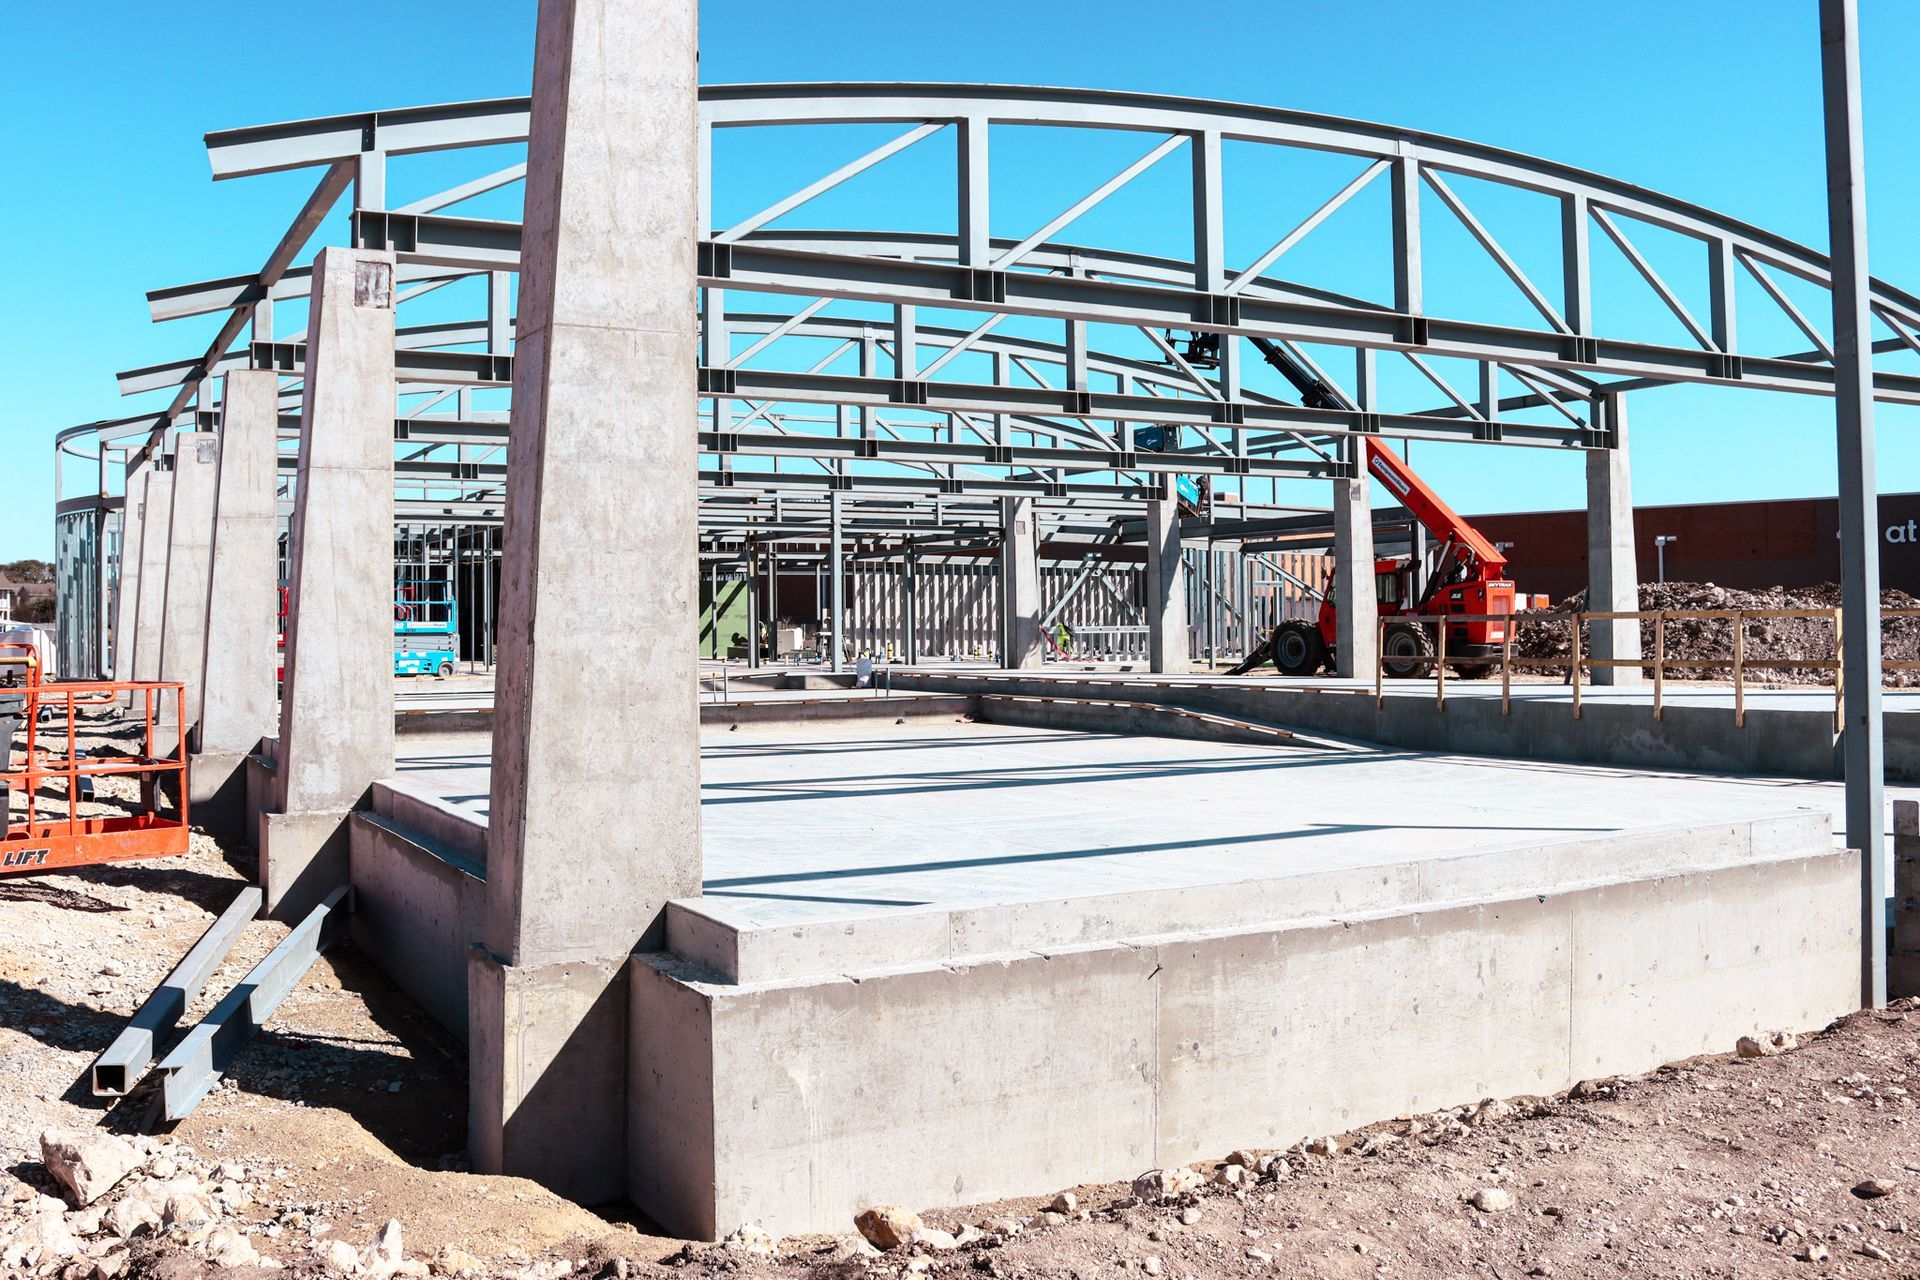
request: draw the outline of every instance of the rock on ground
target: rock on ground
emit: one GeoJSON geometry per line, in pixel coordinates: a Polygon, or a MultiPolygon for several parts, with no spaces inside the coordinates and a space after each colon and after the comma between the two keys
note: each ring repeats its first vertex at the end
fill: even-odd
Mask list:
{"type": "Polygon", "coordinates": [[[1132,1184],[1133,1194],[1148,1204],[1160,1203],[1191,1193],[1203,1185],[1203,1178],[1195,1170],[1181,1166],[1151,1170],[1138,1176],[1132,1184]]]}
{"type": "Polygon", "coordinates": [[[40,1142],[43,1162],[48,1171],[67,1193],[76,1207],[83,1208],[95,1201],[142,1164],[143,1158],[138,1149],[123,1139],[107,1133],[67,1133],[48,1131],[41,1133],[40,1142]]]}
{"type": "Polygon", "coordinates": [[[1496,1187],[1480,1187],[1469,1198],[1469,1202],[1474,1208],[1487,1213],[1505,1212],[1513,1206],[1513,1197],[1504,1189],[1496,1187]]]}
{"type": "Polygon", "coordinates": [[[897,1206],[883,1205],[869,1208],[858,1215],[855,1220],[856,1227],[869,1243],[882,1250],[896,1249],[908,1244],[916,1234],[924,1229],[924,1224],[916,1212],[897,1206]]]}

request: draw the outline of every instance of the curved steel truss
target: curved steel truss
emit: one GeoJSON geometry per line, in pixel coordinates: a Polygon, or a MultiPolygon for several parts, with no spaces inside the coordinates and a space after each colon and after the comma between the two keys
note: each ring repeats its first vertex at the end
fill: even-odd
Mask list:
{"type": "MultiPolygon", "coordinates": [[[[802,512],[832,492],[962,512],[993,496],[1032,494],[1091,511],[1117,511],[1174,472],[1229,477],[1243,508],[1279,508],[1283,480],[1354,475],[1351,437],[1369,434],[1589,449],[1610,445],[1599,400],[1628,390],[1683,381],[1830,394],[1832,345],[1815,321],[1829,276],[1824,255],[1710,210],[1568,166],[1437,135],[1291,111],[1140,94],[974,85],[783,84],[710,87],[702,91],[704,240],[699,244],[703,494],[714,510],[802,512]],[[994,160],[1038,128],[1124,159],[1015,235],[994,160]],[[754,192],[753,173],[727,169],[735,140],[805,128],[812,153],[847,157],[801,185],[754,192]],[[1343,237],[1355,282],[1335,290],[1288,277],[1303,248],[1366,203],[1385,204],[1372,251],[1343,237]],[[872,201],[873,225],[854,230],[799,226],[819,201],[911,162],[914,198],[872,201]],[[1435,283],[1473,271],[1510,293],[1496,317],[1442,302],[1435,283]],[[1082,232],[1136,197],[1130,217],[1173,253],[1099,244],[1082,232]],[[1278,191],[1236,179],[1301,156],[1316,158],[1324,191],[1296,178],[1278,191]],[[716,191],[752,214],[715,219],[716,191]],[[1262,356],[1289,364],[1289,380],[1273,377],[1262,356]]],[[[283,409],[296,423],[306,348],[300,335],[275,332],[274,310],[305,298],[309,274],[293,263],[349,190],[351,242],[396,251],[401,268],[395,470],[404,495],[425,506],[498,504],[508,416],[497,389],[512,383],[512,301],[521,226],[472,211],[524,177],[524,162],[499,163],[493,149],[525,146],[528,100],[506,99],[325,118],[209,134],[215,179],[318,167],[319,183],[258,271],[149,293],[152,318],[224,317],[204,355],[121,374],[122,393],[174,392],[167,409],[62,435],[156,442],[170,426],[212,422],[215,378],[240,367],[284,373],[283,409]],[[389,167],[439,155],[438,173],[472,155],[475,175],[408,203],[388,204],[389,167]],[[451,320],[448,301],[471,278],[485,283],[451,320]]],[[[1920,403],[1920,374],[1898,367],[1920,353],[1920,300],[1876,283],[1880,399],[1920,403]]]]}

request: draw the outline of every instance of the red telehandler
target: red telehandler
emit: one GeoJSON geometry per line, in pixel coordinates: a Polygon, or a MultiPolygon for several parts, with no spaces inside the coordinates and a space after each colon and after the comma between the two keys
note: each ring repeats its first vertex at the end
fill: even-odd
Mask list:
{"type": "MultiPolygon", "coordinates": [[[[1436,657],[1435,624],[1404,619],[1462,614],[1470,616],[1511,615],[1515,601],[1515,584],[1504,577],[1505,558],[1493,544],[1464,521],[1396,455],[1371,437],[1364,442],[1369,472],[1398,496],[1416,520],[1441,542],[1434,572],[1417,598],[1412,594],[1414,562],[1411,557],[1377,559],[1374,568],[1379,614],[1386,623],[1381,639],[1381,662],[1388,675],[1401,678],[1431,675],[1436,657]]],[[[1231,672],[1239,676],[1269,661],[1284,675],[1305,676],[1334,665],[1338,620],[1329,582],[1316,621],[1292,620],[1283,622],[1231,672]]],[[[1465,678],[1483,678],[1494,670],[1509,625],[1502,621],[1447,622],[1446,650],[1448,666],[1465,678]]]]}
{"type": "MultiPolygon", "coordinates": [[[[1436,658],[1435,624],[1404,619],[1450,616],[1505,616],[1514,612],[1515,584],[1504,577],[1505,556],[1462,518],[1401,460],[1374,437],[1364,441],[1368,472],[1387,486],[1440,546],[1433,573],[1416,599],[1413,593],[1415,563],[1411,557],[1376,560],[1374,568],[1380,618],[1387,623],[1382,634],[1381,661],[1386,674],[1401,678],[1431,675],[1436,658]]],[[[1304,676],[1335,665],[1337,620],[1330,579],[1316,621],[1284,621],[1231,672],[1240,676],[1270,661],[1283,675],[1304,676]]],[[[1496,668],[1509,623],[1497,621],[1448,622],[1445,646],[1447,665],[1465,678],[1484,678],[1496,668]]],[[[1253,342],[1267,360],[1294,384],[1310,407],[1346,407],[1325,384],[1277,343],[1255,338],[1253,342]]]]}

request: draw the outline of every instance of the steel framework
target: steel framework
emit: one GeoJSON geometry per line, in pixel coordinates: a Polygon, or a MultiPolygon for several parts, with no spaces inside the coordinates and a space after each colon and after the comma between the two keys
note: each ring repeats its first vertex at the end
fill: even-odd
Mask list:
{"type": "MultiPolygon", "coordinates": [[[[1001,86],[874,84],[717,85],[702,90],[700,484],[703,553],[733,560],[765,540],[818,541],[840,494],[844,536],[872,541],[993,529],[1002,496],[1038,497],[1049,536],[1108,533],[1178,474],[1217,477],[1216,495],[1238,526],[1319,508],[1289,498],[1289,481],[1354,477],[1354,436],[1373,435],[1580,450],[1611,448],[1601,397],[1680,381],[1832,395],[1834,343],[1815,321],[1830,276],[1824,255],[1724,215],[1624,182],[1478,143],[1296,111],[1144,94],[1001,86]],[[1132,160],[1018,236],[991,233],[1014,222],[991,163],[1036,129],[1124,148],[1132,160]],[[1335,291],[1281,273],[1331,220],[1372,200],[1386,205],[1374,252],[1353,252],[1355,284],[1335,291]],[[805,129],[815,151],[849,158],[804,184],[762,192],[724,160],[735,139],[805,129]],[[850,183],[885,181],[911,152],[921,163],[898,178],[914,197],[866,206],[894,224],[853,230],[799,226],[807,206],[850,183]],[[1274,216],[1271,191],[1246,194],[1229,178],[1305,155],[1344,167],[1303,215],[1274,216]],[[1138,197],[1135,220],[1172,233],[1185,252],[1156,255],[1074,239],[1103,207],[1138,197]],[[1440,304],[1434,282],[1487,271],[1512,291],[1498,318],[1440,304]],[[1317,382],[1311,397],[1268,376],[1250,341],[1274,343],[1317,382]],[[716,203],[757,211],[716,219],[716,203]],[[1177,165],[1176,184],[1142,180],[1177,165]]],[[[309,270],[295,264],[344,200],[346,240],[399,255],[395,480],[403,520],[495,521],[505,475],[519,222],[473,214],[523,179],[528,100],[503,99],[348,115],[215,132],[205,139],[215,179],[318,169],[314,187],[257,270],[149,292],[154,321],[218,316],[215,338],[200,355],[120,374],[124,395],[169,394],[165,409],[63,431],[57,448],[99,480],[60,511],[101,521],[96,616],[110,614],[105,509],[115,503],[109,457],[163,454],[169,431],[217,429],[219,376],[248,367],[282,374],[283,439],[296,438],[306,344],[274,324],[307,298],[309,270]],[[389,176],[435,156],[436,191],[406,202],[388,201],[389,176]],[[444,186],[449,164],[474,172],[444,186]]],[[[1920,374],[1896,366],[1920,353],[1920,300],[1875,281],[1864,304],[1883,330],[1871,391],[1878,400],[1920,404],[1920,374]]]]}

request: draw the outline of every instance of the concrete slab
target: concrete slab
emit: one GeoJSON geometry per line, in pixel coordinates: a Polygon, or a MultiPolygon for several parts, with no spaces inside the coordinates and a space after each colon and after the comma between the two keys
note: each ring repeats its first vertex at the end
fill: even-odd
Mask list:
{"type": "MultiPolygon", "coordinates": [[[[530,1040],[505,1062],[548,1069],[540,1046],[585,1055],[560,1074],[595,1081],[608,1104],[619,1094],[606,1050],[625,1043],[627,1194],[669,1229],[712,1238],[750,1220],[780,1231],[831,1230],[876,1198],[916,1203],[1034,1193],[1251,1145],[1276,1146],[1414,1109],[1518,1092],[1547,1092],[1596,1073],[1642,1070],[1772,1026],[1813,1027],[1853,1007],[1858,863],[1832,835],[1838,785],[1387,751],[1244,745],[988,724],[863,721],[702,730],[703,896],[670,903],[665,950],[639,953],[627,971],[504,968],[454,946],[474,916],[476,851],[491,779],[485,738],[402,739],[397,780],[376,787],[376,813],[355,823],[354,882],[386,900],[366,946],[402,962],[429,1008],[469,995],[469,1009],[556,1009],[593,1033],[530,1040]],[[1364,1062],[1326,1046],[1365,1042],[1364,1062]]],[[[503,1115],[477,1112],[476,1154],[505,1127],[503,1115]]],[[[543,1178],[573,1177],[560,1152],[543,1150],[543,1178]]]]}
{"type": "MultiPolygon", "coordinates": [[[[1070,663],[1020,673],[1021,679],[1044,679],[1066,684],[1105,683],[1118,679],[1200,688],[1240,687],[1281,691],[1373,693],[1372,682],[1330,677],[1288,678],[1269,673],[1237,678],[1220,673],[1150,674],[1142,665],[1070,663]]],[[[406,710],[421,710],[449,706],[472,710],[492,707],[492,683],[489,677],[457,677],[448,681],[413,680],[397,682],[397,705],[406,710]]],[[[1835,700],[1830,687],[1805,686],[1786,688],[1747,688],[1744,697],[1749,710],[1831,711],[1835,700]]],[[[1663,695],[1667,705],[1733,710],[1733,688],[1723,684],[1669,681],[1663,695]]],[[[1647,683],[1637,687],[1581,687],[1582,702],[1652,707],[1653,688],[1647,683]]],[[[1571,705],[1571,689],[1561,681],[1531,680],[1512,684],[1512,699],[1571,705]]],[[[1449,679],[1446,688],[1447,699],[1500,699],[1499,682],[1449,679]]],[[[1920,716],[1920,689],[1889,689],[1882,692],[1886,716],[1920,716]]],[[[910,672],[936,675],[991,674],[999,669],[985,662],[921,663],[910,672]]],[[[1387,697],[1432,703],[1433,682],[1393,681],[1386,686],[1387,697]]],[[[763,667],[750,678],[757,681],[823,675],[819,667],[763,667]]],[[[713,701],[719,678],[718,664],[702,663],[702,701],[713,701]]],[[[818,694],[817,690],[755,688],[752,695],[758,699],[772,692],[798,697],[818,694]]],[[[734,664],[729,688],[745,692],[748,678],[744,664],[734,664]]],[[[894,669],[902,680],[911,677],[908,668],[894,669]]],[[[887,668],[877,668],[876,679],[885,679],[887,668]]]]}
{"type": "MultiPolygon", "coordinates": [[[[1414,750],[1559,760],[1640,768],[1839,777],[1831,690],[1785,689],[1749,692],[1743,721],[1735,714],[1731,689],[1672,687],[1661,719],[1655,719],[1649,687],[1584,688],[1578,716],[1568,687],[1551,683],[1514,685],[1511,708],[1503,708],[1499,682],[1448,680],[1442,705],[1432,681],[1394,681],[1378,700],[1370,683],[1347,680],[1162,676],[1130,672],[1010,672],[925,668],[892,676],[892,688],[950,692],[1039,694],[1069,689],[1078,696],[1151,700],[1414,750]]],[[[1920,692],[1891,693],[1885,720],[1886,774],[1890,781],[1920,782],[1920,692]]]]}
{"type": "MultiPolygon", "coordinates": [[[[1151,889],[1189,888],[1610,836],[1641,829],[1747,821],[1771,813],[1839,814],[1842,793],[1837,783],[1625,770],[1399,752],[1372,755],[958,723],[865,724],[708,727],[703,732],[702,798],[705,906],[742,926],[865,919],[926,909],[1041,902],[1151,889]]],[[[491,775],[485,739],[448,737],[400,743],[399,777],[477,815],[485,815],[491,775]]]]}

